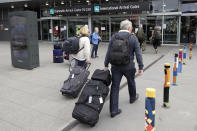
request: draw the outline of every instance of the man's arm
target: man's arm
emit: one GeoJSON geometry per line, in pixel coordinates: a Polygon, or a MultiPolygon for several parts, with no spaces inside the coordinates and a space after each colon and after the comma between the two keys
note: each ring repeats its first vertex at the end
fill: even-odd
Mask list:
{"type": "Polygon", "coordinates": [[[139,71],[143,71],[144,66],[143,63],[142,52],[140,48],[140,44],[137,38],[135,36],[133,37],[134,43],[134,50],[138,64],[139,68],[139,71]]]}
{"type": "Polygon", "coordinates": [[[105,59],[104,65],[107,69],[109,65],[109,54],[111,46],[111,39],[108,46],[108,48],[105,58],[105,59]]]}

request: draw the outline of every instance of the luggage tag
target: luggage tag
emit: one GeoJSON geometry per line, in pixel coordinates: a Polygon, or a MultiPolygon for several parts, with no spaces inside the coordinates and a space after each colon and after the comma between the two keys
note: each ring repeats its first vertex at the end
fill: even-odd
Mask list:
{"type": "Polygon", "coordinates": [[[100,104],[103,104],[103,98],[101,97],[99,98],[100,104]]]}
{"type": "Polygon", "coordinates": [[[75,75],[73,73],[71,78],[73,79],[75,75]]]}
{"type": "Polygon", "coordinates": [[[89,96],[89,98],[88,103],[91,104],[92,102],[92,96],[89,96]]]}

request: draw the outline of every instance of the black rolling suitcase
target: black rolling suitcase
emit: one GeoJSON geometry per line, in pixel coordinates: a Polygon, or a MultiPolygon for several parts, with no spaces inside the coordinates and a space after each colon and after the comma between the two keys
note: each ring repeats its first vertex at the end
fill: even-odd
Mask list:
{"type": "Polygon", "coordinates": [[[64,84],[60,91],[64,96],[69,96],[75,98],[78,96],[81,90],[87,81],[88,79],[88,77],[90,73],[88,70],[89,66],[88,67],[86,70],[84,67],[77,66],[75,67],[74,67],[70,73],[70,74],[67,80],[63,82],[65,83],[64,84]]]}
{"type": "Polygon", "coordinates": [[[72,114],[73,118],[77,119],[78,120],[83,123],[93,126],[97,123],[99,119],[99,115],[102,109],[106,98],[109,92],[109,87],[107,86],[111,84],[111,80],[109,81],[109,79],[104,80],[103,78],[111,78],[110,72],[108,71],[102,71],[102,73],[100,69],[99,73],[100,71],[99,75],[96,76],[98,70],[96,70],[93,75],[92,78],[96,78],[98,79],[96,80],[90,80],[86,85],[83,90],[79,99],[75,106],[72,114]],[[104,76],[100,81],[98,78],[99,78],[101,74],[104,76]],[[109,82],[108,85],[106,85],[103,81],[107,81],[109,82]]]}

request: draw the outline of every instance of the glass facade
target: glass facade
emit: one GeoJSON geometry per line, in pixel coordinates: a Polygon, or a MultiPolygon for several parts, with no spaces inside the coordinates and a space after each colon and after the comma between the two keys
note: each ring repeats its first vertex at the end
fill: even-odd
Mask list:
{"type": "Polygon", "coordinates": [[[188,42],[196,43],[197,29],[197,16],[185,16],[181,17],[181,43],[190,43],[188,42]]]}
{"type": "MultiPolygon", "coordinates": [[[[197,12],[196,8],[197,3],[196,1],[180,0],[143,0],[143,2],[140,0],[132,0],[128,2],[133,2],[137,4],[145,2],[149,2],[148,3],[150,7],[148,11],[143,9],[144,5],[142,6],[140,10],[121,10],[108,11],[100,14],[96,14],[93,9],[93,12],[78,13],[74,13],[54,14],[50,13],[50,9],[53,9],[59,6],[64,9],[68,9],[76,7],[80,4],[85,7],[90,6],[86,2],[75,4],[77,3],[67,2],[63,5],[58,6],[58,2],[53,3],[49,3],[48,7],[44,2],[40,2],[41,6],[38,8],[34,8],[30,6],[28,8],[24,8],[24,4],[20,7],[15,8],[11,9],[9,3],[8,6],[10,7],[1,7],[0,14],[1,19],[0,20],[0,34],[5,35],[7,31],[8,15],[9,11],[26,10],[35,10],[38,14],[39,38],[40,40],[55,41],[61,41],[73,36],[77,35],[79,32],[79,28],[83,25],[88,25],[90,29],[90,32],[93,32],[95,27],[99,27],[101,39],[105,42],[109,41],[112,35],[118,31],[120,27],[120,22],[123,20],[128,19],[132,21],[134,27],[133,32],[136,32],[139,27],[143,27],[146,37],[148,44],[154,28],[156,26],[161,28],[162,38],[162,44],[177,44],[188,43],[192,41],[196,43],[196,34],[197,12]]],[[[103,1],[104,3],[100,2],[98,3],[91,1],[92,5],[99,4],[110,7],[114,3],[103,1]]],[[[127,4],[120,0],[119,4],[127,4]]],[[[0,40],[1,40],[7,37],[1,37],[0,40]]],[[[125,7],[124,5],[120,8],[125,7]]]]}
{"type": "Polygon", "coordinates": [[[176,44],[174,43],[178,44],[178,37],[179,33],[178,35],[179,23],[179,16],[165,16],[164,18],[164,22],[163,31],[164,29],[163,35],[163,39],[165,44],[176,44]]]}

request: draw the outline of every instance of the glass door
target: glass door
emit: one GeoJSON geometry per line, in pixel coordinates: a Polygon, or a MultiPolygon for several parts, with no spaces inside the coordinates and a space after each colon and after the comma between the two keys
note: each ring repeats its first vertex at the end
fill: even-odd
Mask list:
{"type": "Polygon", "coordinates": [[[88,25],[88,18],[72,18],[68,20],[68,37],[72,37],[78,35],[81,27],[85,25],[88,25]]]}
{"type": "Polygon", "coordinates": [[[147,36],[146,34],[148,42],[150,43],[150,39],[152,35],[152,33],[155,27],[157,27],[161,29],[162,21],[162,17],[160,16],[147,16],[147,36]]]}
{"type": "Polygon", "coordinates": [[[178,37],[179,21],[179,16],[165,16],[164,19],[165,17],[164,21],[164,25],[163,30],[164,28],[163,34],[164,32],[163,36],[164,42],[166,44],[178,44],[178,37]]]}
{"type": "Polygon", "coordinates": [[[139,26],[139,17],[137,16],[126,16],[124,17],[112,17],[111,20],[111,31],[112,35],[119,31],[120,29],[120,22],[127,19],[131,21],[133,26],[133,32],[135,33],[136,32],[136,28],[140,27],[139,26]]]}
{"type": "Polygon", "coordinates": [[[63,41],[67,39],[67,21],[65,20],[61,20],[60,23],[60,40],[63,41]]]}
{"type": "Polygon", "coordinates": [[[93,18],[92,23],[92,34],[94,32],[94,28],[97,27],[99,28],[99,34],[101,37],[103,42],[104,41],[109,41],[109,18],[104,18],[100,17],[98,18],[93,18]]]}
{"type": "Polygon", "coordinates": [[[42,27],[41,32],[42,38],[41,36],[42,40],[45,40],[50,41],[51,40],[50,27],[50,20],[44,20],[42,21],[41,22],[41,29],[42,27]]]}
{"type": "Polygon", "coordinates": [[[55,41],[59,41],[60,39],[60,20],[53,20],[53,40],[55,41]]]}
{"type": "Polygon", "coordinates": [[[196,35],[197,29],[196,30],[197,25],[197,16],[182,16],[181,19],[181,43],[194,43],[196,44],[197,40],[196,42],[197,33],[196,35]]]}

